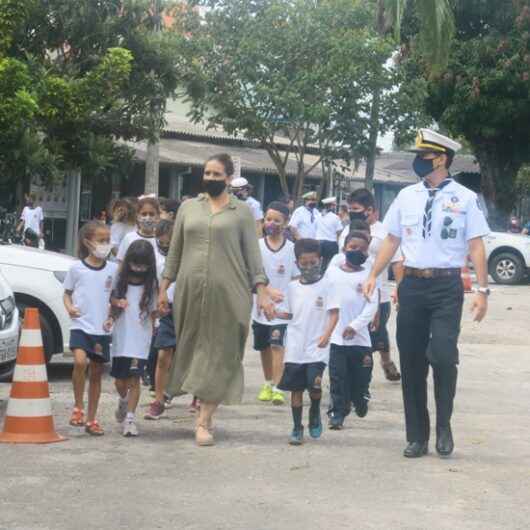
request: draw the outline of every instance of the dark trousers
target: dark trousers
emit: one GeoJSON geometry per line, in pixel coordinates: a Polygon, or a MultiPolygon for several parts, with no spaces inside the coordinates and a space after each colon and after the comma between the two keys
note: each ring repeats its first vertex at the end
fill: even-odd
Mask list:
{"type": "Polygon", "coordinates": [[[325,272],[329,264],[333,257],[337,254],[339,250],[338,243],[333,241],[321,240],[320,242],[320,246],[322,258],[322,271],[325,272]]]}
{"type": "Polygon", "coordinates": [[[457,343],[460,330],[463,300],[463,286],[460,276],[445,278],[425,279],[406,277],[399,286],[399,309],[397,317],[397,342],[400,354],[407,441],[412,442],[421,442],[428,441],[430,434],[430,421],[427,406],[427,378],[430,364],[433,372],[437,426],[445,426],[449,424],[453,410],[453,404],[456,391],[458,355],[457,343]]]}
{"type": "Polygon", "coordinates": [[[371,348],[359,346],[341,346],[331,343],[330,352],[329,372],[330,380],[330,406],[328,414],[344,418],[350,413],[352,404],[359,402],[365,396],[369,395],[369,387],[372,376],[373,365],[371,348]]]}

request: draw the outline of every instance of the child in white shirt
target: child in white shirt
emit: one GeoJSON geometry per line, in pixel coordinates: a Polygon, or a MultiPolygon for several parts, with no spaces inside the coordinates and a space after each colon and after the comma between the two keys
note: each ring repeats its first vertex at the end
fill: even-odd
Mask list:
{"type": "Polygon", "coordinates": [[[112,255],[116,256],[121,243],[125,236],[131,232],[135,231],[136,225],[136,206],[129,200],[125,198],[119,198],[112,203],[111,210],[112,217],[111,232],[112,255]]]}
{"type": "Polygon", "coordinates": [[[86,433],[97,436],[105,433],[96,419],[97,408],[101,391],[101,381],[104,364],[109,362],[110,334],[104,330],[104,323],[108,313],[113,279],[117,269],[117,264],[106,260],[111,251],[110,232],[107,226],[99,221],[90,221],[81,228],[79,235],[79,253],[80,261],[76,261],[69,270],[64,281],[65,294],[63,298],[65,307],[71,318],[70,348],[74,355],[74,367],[72,377],[75,403],[69,424],[75,426],[85,426],[86,433]],[[85,378],[87,362],[89,366],[88,414],[85,422],[83,401],[84,397],[85,378]]]}
{"type": "Polygon", "coordinates": [[[331,402],[329,411],[330,429],[338,430],[342,428],[345,417],[349,414],[352,402],[358,417],[364,417],[368,412],[369,389],[373,364],[369,325],[373,320],[378,308],[378,297],[376,292],[369,301],[364,298],[362,287],[370,273],[370,267],[364,265],[368,257],[369,238],[362,231],[352,231],[346,238],[344,249],[345,263],[339,267],[330,268],[326,277],[340,297],[339,320],[331,338],[330,359],[330,386],[331,402]]]}
{"type": "Polygon", "coordinates": [[[116,417],[117,421],[123,424],[123,436],[137,436],[138,432],[135,422],[135,413],[140,397],[140,379],[146,366],[153,333],[153,325],[156,315],[158,284],[154,251],[150,243],[144,240],[133,241],[128,249],[114,283],[110,316],[105,325],[109,331],[112,327],[112,365],[111,374],[115,379],[116,388],[120,396],[116,417]]]}
{"type": "Polygon", "coordinates": [[[327,280],[322,277],[321,269],[322,265],[320,242],[312,239],[299,239],[295,245],[295,252],[301,277],[289,284],[287,292],[287,313],[279,315],[289,320],[288,327],[284,370],[279,389],[291,391],[291,406],[294,426],[289,443],[293,445],[301,445],[303,441],[302,413],[303,409],[303,392],[307,390],[311,400],[309,415],[309,431],[312,438],[319,438],[322,432],[320,408],[322,377],[329,358],[329,343],[331,335],[339,317],[337,294],[327,280]]]}
{"type": "MultiPolygon", "coordinates": [[[[289,210],[285,204],[275,201],[270,204],[266,210],[264,222],[264,237],[258,240],[265,272],[269,282],[269,287],[285,296],[290,282],[295,277],[299,275],[299,271],[296,265],[296,260],[293,243],[287,240],[284,234],[289,218],[289,210]]],[[[284,395],[277,386],[282,376],[284,357],[284,343],[287,326],[285,321],[277,318],[270,321],[258,311],[255,296],[252,313],[252,326],[254,337],[254,349],[260,351],[262,366],[265,380],[257,399],[264,402],[271,402],[275,405],[282,405],[285,401],[284,395]]],[[[277,307],[277,311],[285,313],[285,308],[281,302],[277,307]]]]}

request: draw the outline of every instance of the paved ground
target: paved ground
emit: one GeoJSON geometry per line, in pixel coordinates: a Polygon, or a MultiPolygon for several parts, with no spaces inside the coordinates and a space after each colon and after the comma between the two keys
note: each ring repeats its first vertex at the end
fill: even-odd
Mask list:
{"type": "MultiPolygon", "coordinates": [[[[480,327],[470,322],[467,311],[462,334],[462,365],[454,425],[457,449],[453,459],[442,461],[433,454],[413,462],[401,457],[404,442],[400,386],[384,382],[380,370],[376,369],[370,414],[364,419],[351,418],[343,432],[325,431],[321,441],[309,441],[301,448],[290,448],[286,442],[290,427],[289,409],[260,405],[254,400],[261,380],[257,354],[249,350],[246,360],[246,396],[242,406],[221,409],[218,419],[218,445],[214,448],[196,448],[193,443],[192,419],[185,409],[188,399],[180,398],[167,419],[156,422],[140,422],[141,438],[124,440],[112,418],[117,396],[107,375],[100,409],[107,434],[101,439],[93,439],[67,425],[71,396],[69,379],[71,367],[66,363],[54,364],[50,374],[57,430],[70,438],[67,442],[46,446],[0,446],[0,528],[8,530],[27,529],[87,529],[110,530],[126,528],[169,529],[289,529],[336,528],[377,529],[528,529],[530,480],[530,326],[530,287],[495,288],[490,316],[480,327]]],[[[10,385],[0,383],[0,418],[4,411],[10,385]]],[[[146,391],[142,399],[142,412],[149,399],[146,391]]]]}

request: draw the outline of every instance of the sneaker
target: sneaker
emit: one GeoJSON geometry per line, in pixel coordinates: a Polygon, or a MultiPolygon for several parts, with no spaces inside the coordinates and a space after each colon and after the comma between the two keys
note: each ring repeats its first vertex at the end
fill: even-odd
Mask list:
{"type": "Polygon", "coordinates": [[[115,417],[118,423],[123,423],[125,419],[127,414],[127,410],[128,402],[120,398],[119,400],[118,407],[115,413],[115,417]]]}
{"type": "Polygon", "coordinates": [[[302,426],[299,430],[295,429],[293,429],[291,436],[289,440],[289,445],[291,445],[298,446],[303,444],[303,437],[304,429],[302,426]]]}
{"type": "Polygon", "coordinates": [[[359,401],[355,403],[355,411],[358,417],[363,418],[367,415],[368,411],[369,396],[362,396],[359,401]]]}
{"type": "Polygon", "coordinates": [[[159,402],[155,400],[150,405],[148,411],[144,416],[144,419],[149,420],[157,420],[161,418],[164,414],[165,408],[164,404],[159,402]]]}
{"type": "Polygon", "coordinates": [[[138,430],[136,425],[134,421],[132,420],[128,420],[124,422],[123,429],[123,436],[128,437],[134,437],[138,436],[138,430]]]}
{"type": "Polygon", "coordinates": [[[171,408],[174,407],[174,404],[172,403],[173,397],[169,396],[168,394],[164,394],[164,406],[166,410],[171,408]]]}
{"type": "Polygon", "coordinates": [[[272,401],[273,397],[273,393],[272,386],[267,383],[264,383],[258,395],[258,400],[264,402],[268,402],[272,401]]]}
{"type": "Polygon", "coordinates": [[[285,403],[285,398],[283,392],[276,390],[277,391],[273,391],[272,397],[272,401],[273,405],[284,405],[285,403]]]}
{"type": "Polygon", "coordinates": [[[336,415],[331,415],[329,419],[329,429],[332,430],[340,430],[343,428],[343,424],[344,420],[343,418],[336,415]]]}
{"type": "Polygon", "coordinates": [[[322,424],[320,415],[320,411],[318,411],[317,414],[313,415],[312,416],[310,412],[309,425],[309,433],[312,438],[317,439],[321,437],[322,431],[322,424]]]}

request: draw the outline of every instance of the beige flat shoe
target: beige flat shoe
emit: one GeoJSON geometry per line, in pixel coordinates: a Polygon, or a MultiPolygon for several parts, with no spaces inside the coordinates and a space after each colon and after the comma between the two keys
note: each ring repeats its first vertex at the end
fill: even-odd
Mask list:
{"type": "Polygon", "coordinates": [[[202,424],[197,425],[195,436],[196,444],[200,447],[212,446],[216,444],[213,436],[206,426],[202,424]]]}

